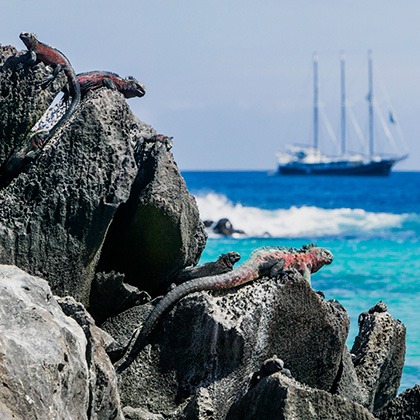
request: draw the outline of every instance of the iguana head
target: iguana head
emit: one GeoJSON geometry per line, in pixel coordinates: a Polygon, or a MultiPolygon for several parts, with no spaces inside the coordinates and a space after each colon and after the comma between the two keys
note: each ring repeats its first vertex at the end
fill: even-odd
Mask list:
{"type": "Polygon", "coordinates": [[[20,38],[25,45],[28,49],[32,47],[37,41],[36,35],[32,33],[25,32],[21,32],[20,37],[20,38]]]}
{"type": "Polygon", "coordinates": [[[322,266],[331,264],[333,260],[333,254],[328,250],[314,245],[311,247],[307,247],[305,251],[311,255],[311,266],[312,264],[311,272],[314,273],[318,271],[322,266]]]}
{"type": "Polygon", "coordinates": [[[145,95],[146,91],[145,92],[145,87],[133,77],[131,76],[130,76],[125,79],[126,83],[124,87],[124,95],[126,98],[141,97],[145,95]]]}

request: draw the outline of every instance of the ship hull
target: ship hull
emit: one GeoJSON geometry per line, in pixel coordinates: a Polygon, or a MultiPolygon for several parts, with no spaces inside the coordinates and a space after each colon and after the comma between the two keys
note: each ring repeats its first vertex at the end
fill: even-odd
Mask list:
{"type": "Polygon", "coordinates": [[[376,161],[366,162],[359,162],[355,163],[351,162],[323,163],[309,164],[296,162],[283,165],[279,165],[278,170],[279,174],[284,175],[308,175],[349,176],[388,176],[392,167],[399,159],[388,159],[377,162],[376,161]]]}

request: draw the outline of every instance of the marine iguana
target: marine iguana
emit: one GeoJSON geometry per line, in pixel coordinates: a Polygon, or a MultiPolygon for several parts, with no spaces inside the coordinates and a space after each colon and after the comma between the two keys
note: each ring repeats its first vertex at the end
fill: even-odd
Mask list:
{"type": "Polygon", "coordinates": [[[41,62],[53,68],[53,74],[46,79],[41,85],[45,88],[56,78],[62,69],[67,77],[68,82],[67,93],[72,99],[70,104],[65,112],[51,130],[47,131],[43,130],[34,132],[25,146],[21,149],[14,153],[2,167],[0,177],[0,188],[6,187],[33,159],[39,151],[57,131],[60,128],[67,122],[76,110],[81,100],[81,95],[80,86],[75,73],[68,59],[58,50],[38,40],[36,36],[32,33],[22,32],[20,38],[28,49],[30,56],[29,62],[34,64],[41,62]]]}
{"type": "Polygon", "coordinates": [[[42,62],[47,65],[53,67],[53,74],[43,83],[44,87],[51,83],[57,76],[61,70],[63,70],[68,80],[68,90],[72,100],[68,108],[65,113],[49,132],[47,138],[42,139],[43,146],[55,133],[62,126],[68,121],[75,111],[80,103],[81,97],[80,85],[77,79],[76,74],[68,59],[58,50],[38,40],[34,34],[25,32],[21,32],[20,38],[28,49],[32,63],[42,62]]]}
{"type": "MultiPolygon", "coordinates": [[[[124,78],[115,73],[104,71],[92,71],[88,72],[80,73],[76,76],[79,83],[81,92],[81,97],[84,98],[89,91],[98,89],[102,87],[106,87],[112,90],[116,90],[123,94],[126,99],[137,97],[143,97],[146,92],[144,86],[133,77],[131,76],[124,78]]],[[[69,94],[68,90],[64,89],[64,99],[67,100],[69,94]]]]}
{"type": "Polygon", "coordinates": [[[162,298],[151,312],[141,328],[135,330],[129,342],[122,352],[123,356],[117,361],[116,368],[117,373],[121,373],[131,364],[147,342],[147,338],[161,317],[168,309],[185,296],[194,292],[206,290],[218,290],[234,288],[265,276],[277,277],[285,271],[294,269],[301,273],[306,280],[310,282],[310,274],[316,272],[323,266],[333,261],[333,256],[331,252],[323,248],[317,247],[312,243],[299,249],[283,247],[264,247],[256,249],[245,263],[232,271],[222,274],[194,279],[181,284],[170,291],[162,298]]]}

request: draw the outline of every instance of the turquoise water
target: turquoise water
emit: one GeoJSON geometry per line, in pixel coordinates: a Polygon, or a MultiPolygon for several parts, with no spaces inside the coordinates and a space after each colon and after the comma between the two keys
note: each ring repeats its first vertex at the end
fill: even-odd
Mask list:
{"type": "Polygon", "coordinates": [[[402,321],[407,328],[407,345],[406,360],[400,389],[409,388],[420,382],[420,245],[420,173],[394,173],[388,178],[334,178],[288,177],[270,176],[264,172],[185,172],[183,175],[191,192],[196,196],[202,218],[216,221],[223,217],[229,218],[235,228],[244,230],[245,234],[230,238],[211,235],[201,259],[202,263],[216,259],[219,254],[229,251],[238,251],[244,262],[255,248],[266,245],[281,245],[297,247],[312,242],[331,250],[335,258],[333,264],[323,268],[313,276],[312,285],[315,290],[322,290],[328,299],[337,299],[346,309],[352,321],[347,345],[351,348],[358,331],[357,319],[359,314],[369,309],[380,300],[386,303],[391,314],[402,321]]]}

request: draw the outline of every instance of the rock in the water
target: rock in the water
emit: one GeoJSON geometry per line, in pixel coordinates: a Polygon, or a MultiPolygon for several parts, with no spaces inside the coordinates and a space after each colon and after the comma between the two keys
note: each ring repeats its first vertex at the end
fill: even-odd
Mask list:
{"type": "MultiPolygon", "coordinates": [[[[210,396],[206,404],[214,408],[215,418],[223,418],[232,402],[246,390],[250,375],[257,370],[263,361],[275,354],[281,357],[296,379],[311,385],[330,391],[336,378],[349,326],[348,316],[341,306],[321,299],[301,276],[296,276],[293,281],[289,280],[283,285],[267,279],[254,282],[236,290],[214,294],[206,292],[196,293],[183,298],[162,320],[150,337],[151,346],[146,346],[133,363],[120,377],[120,393],[123,404],[135,407],[146,407],[156,413],[173,413],[185,402],[195,398],[199,389],[205,388],[210,396]]],[[[123,345],[139,322],[146,317],[151,308],[150,304],[143,308],[133,308],[104,323],[102,327],[123,345]]]]}
{"type": "Polygon", "coordinates": [[[416,385],[416,386],[405,391],[396,398],[389,401],[378,411],[374,413],[377,418],[381,420],[409,420],[420,419],[420,385],[416,385]]]}
{"type": "Polygon", "coordinates": [[[229,219],[225,218],[222,218],[217,222],[213,228],[214,233],[219,234],[226,236],[231,236],[236,233],[243,234],[244,234],[244,230],[235,229],[229,219]]]}
{"type": "Polygon", "coordinates": [[[54,298],[46,281],[29,275],[16,267],[1,265],[0,270],[0,383],[0,418],[5,419],[17,418],[22,419],[49,419],[53,418],[60,419],[68,418],[87,419],[89,408],[89,372],[85,354],[87,340],[82,329],[74,320],[64,315],[58,303],[54,298]]]}
{"type": "Polygon", "coordinates": [[[385,403],[395,397],[399,388],[405,355],[405,339],[406,331],[405,327],[399,320],[395,320],[386,310],[386,306],[381,302],[359,316],[359,333],[355,340],[351,353],[353,354],[353,362],[362,391],[364,404],[371,411],[379,410],[385,403]]]}
{"type": "Polygon", "coordinates": [[[305,386],[281,373],[275,373],[270,376],[264,377],[236,404],[230,410],[226,418],[228,420],[279,419],[290,420],[303,419],[307,420],[316,419],[341,420],[345,419],[360,420],[374,420],[375,418],[367,409],[360,405],[349,401],[344,398],[332,395],[325,391],[305,386]]]}

